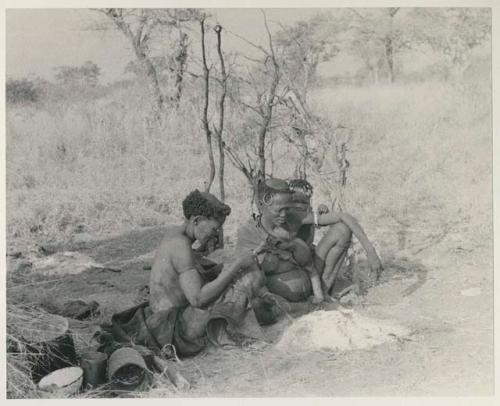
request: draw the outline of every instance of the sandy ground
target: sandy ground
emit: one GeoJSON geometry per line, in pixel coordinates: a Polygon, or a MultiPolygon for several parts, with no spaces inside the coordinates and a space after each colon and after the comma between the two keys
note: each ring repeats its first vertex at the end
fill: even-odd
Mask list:
{"type": "MultiPolygon", "coordinates": [[[[369,290],[354,307],[355,311],[370,316],[390,320],[409,328],[412,333],[407,339],[366,349],[343,352],[323,351],[305,352],[285,355],[274,350],[272,344],[255,343],[242,349],[227,349],[209,348],[198,356],[182,361],[181,369],[194,387],[187,393],[176,393],[174,388],[156,388],[151,394],[155,396],[167,395],[190,396],[411,396],[434,395],[441,396],[492,395],[494,390],[493,331],[493,286],[492,245],[466,246],[449,239],[412,257],[383,258],[386,268],[379,284],[369,290]]],[[[162,228],[152,228],[133,232],[113,239],[78,243],[63,248],[87,253],[98,262],[120,267],[122,271],[118,273],[102,270],[87,271],[78,275],[71,275],[36,289],[44,291],[39,295],[55,297],[59,300],[80,298],[99,301],[102,311],[101,320],[108,318],[113,312],[127,308],[137,302],[139,289],[148,283],[149,271],[143,267],[151,261],[153,251],[161,238],[162,228]]],[[[265,330],[267,337],[276,340],[291,321],[284,321],[265,330]]],[[[13,289],[11,296],[18,300],[33,301],[33,291],[13,289]]],[[[85,331],[89,324],[81,323],[74,328],[85,331]]]]}

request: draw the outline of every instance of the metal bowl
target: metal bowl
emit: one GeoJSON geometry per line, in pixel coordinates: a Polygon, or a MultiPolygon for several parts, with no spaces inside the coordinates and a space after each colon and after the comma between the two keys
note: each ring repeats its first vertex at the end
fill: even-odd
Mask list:
{"type": "Polygon", "coordinates": [[[38,384],[38,386],[42,391],[57,395],[57,397],[68,397],[74,395],[79,391],[83,381],[83,370],[79,367],[68,367],[54,371],[42,378],[38,384]]]}

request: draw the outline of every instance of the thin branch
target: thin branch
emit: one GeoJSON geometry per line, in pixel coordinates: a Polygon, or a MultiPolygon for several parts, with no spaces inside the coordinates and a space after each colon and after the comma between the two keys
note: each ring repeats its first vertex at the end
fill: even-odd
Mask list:
{"type": "Polygon", "coordinates": [[[209,70],[207,66],[205,44],[205,18],[200,19],[201,39],[201,45],[203,66],[204,80],[205,85],[204,94],[204,104],[202,116],[202,121],[206,136],[208,158],[210,167],[208,180],[205,186],[205,191],[209,192],[215,177],[215,166],[212,143],[211,132],[209,126],[208,117],[209,95],[209,70]]]}
{"type": "Polygon", "coordinates": [[[265,11],[262,9],[260,9],[264,19],[264,23],[268,36],[269,46],[271,53],[272,60],[275,65],[276,63],[276,58],[274,50],[272,38],[270,30],[268,26],[267,17],[265,11]]]}
{"type": "Polygon", "coordinates": [[[239,103],[245,107],[253,111],[257,114],[262,117],[263,115],[262,111],[261,111],[257,108],[246,103],[241,100],[238,100],[239,103]]]}
{"type": "Polygon", "coordinates": [[[224,160],[223,135],[224,124],[225,102],[227,90],[227,76],[224,59],[222,51],[222,40],[221,36],[222,28],[220,25],[216,25],[215,30],[217,37],[217,50],[219,57],[221,72],[221,84],[222,90],[219,102],[219,123],[216,131],[219,151],[219,186],[221,201],[225,202],[224,177],[224,160]]]}
{"type": "Polygon", "coordinates": [[[265,103],[262,107],[263,121],[258,136],[258,149],[259,167],[257,177],[263,178],[265,175],[265,138],[272,118],[273,108],[273,104],[280,78],[279,71],[279,66],[276,59],[273,45],[272,36],[268,26],[265,12],[261,9],[264,19],[264,23],[268,36],[269,46],[271,51],[270,56],[273,66],[273,77],[270,85],[268,97],[265,103]]]}
{"type": "Polygon", "coordinates": [[[253,168],[248,169],[239,157],[232,148],[225,144],[223,146],[225,151],[227,152],[230,159],[231,164],[237,169],[241,171],[250,184],[251,185],[253,185],[253,168]]]}
{"type": "Polygon", "coordinates": [[[270,56],[268,51],[263,48],[262,46],[258,45],[239,35],[231,31],[227,30],[225,30],[229,33],[234,36],[238,38],[257,49],[264,53],[265,55],[270,56]]]}
{"type": "Polygon", "coordinates": [[[262,61],[257,59],[252,58],[245,55],[241,55],[243,58],[247,60],[255,63],[260,63],[258,64],[262,63],[262,61]]]}

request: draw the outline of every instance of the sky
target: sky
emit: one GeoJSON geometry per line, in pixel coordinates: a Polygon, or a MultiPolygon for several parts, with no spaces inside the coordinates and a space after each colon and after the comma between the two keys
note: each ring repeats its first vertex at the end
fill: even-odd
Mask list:
{"type": "MultiPolygon", "coordinates": [[[[135,59],[131,46],[122,33],[114,30],[98,31],[89,29],[92,24],[108,20],[97,11],[85,9],[7,9],[6,14],[6,75],[13,78],[38,76],[49,80],[53,78],[54,67],[65,65],[79,65],[90,59],[101,67],[103,83],[112,82],[123,77],[124,68],[128,62],[135,59]]],[[[261,12],[257,9],[213,9],[209,10],[224,28],[259,44],[266,45],[266,36],[261,12]]],[[[288,24],[303,19],[308,19],[322,9],[267,9],[266,13],[272,30],[278,28],[277,22],[288,24]]],[[[251,51],[249,45],[228,33],[223,39],[225,52],[237,51],[251,51]]],[[[347,57],[338,59],[329,67],[336,71],[344,71],[352,68],[354,62],[347,57]]]]}

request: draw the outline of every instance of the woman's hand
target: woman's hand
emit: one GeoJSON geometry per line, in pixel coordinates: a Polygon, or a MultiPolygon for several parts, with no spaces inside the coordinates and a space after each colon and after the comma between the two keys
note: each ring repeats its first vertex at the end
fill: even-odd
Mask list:
{"type": "Polygon", "coordinates": [[[383,270],[383,266],[379,257],[374,249],[373,250],[369,250],[367,253],[367,258],[370,268],[371,272],[376,275],[376,279],[378,280],[383,270]]]}
{"type": "Polygon", "coordinates": [[[324,204],[319,204],[317,210],[318,214],[325,214],[329,212],[329,208],[324,204]]]}
{"type": "Polygon", "coordinates": [[[251,251],[247,251],[249,252],[242,253],[234,263],[234,268],[236,268],[236,272],[237,272],[241,269],[247,268],[255,264],[256,262],[256,258],[255,254],[251,251]]]}

